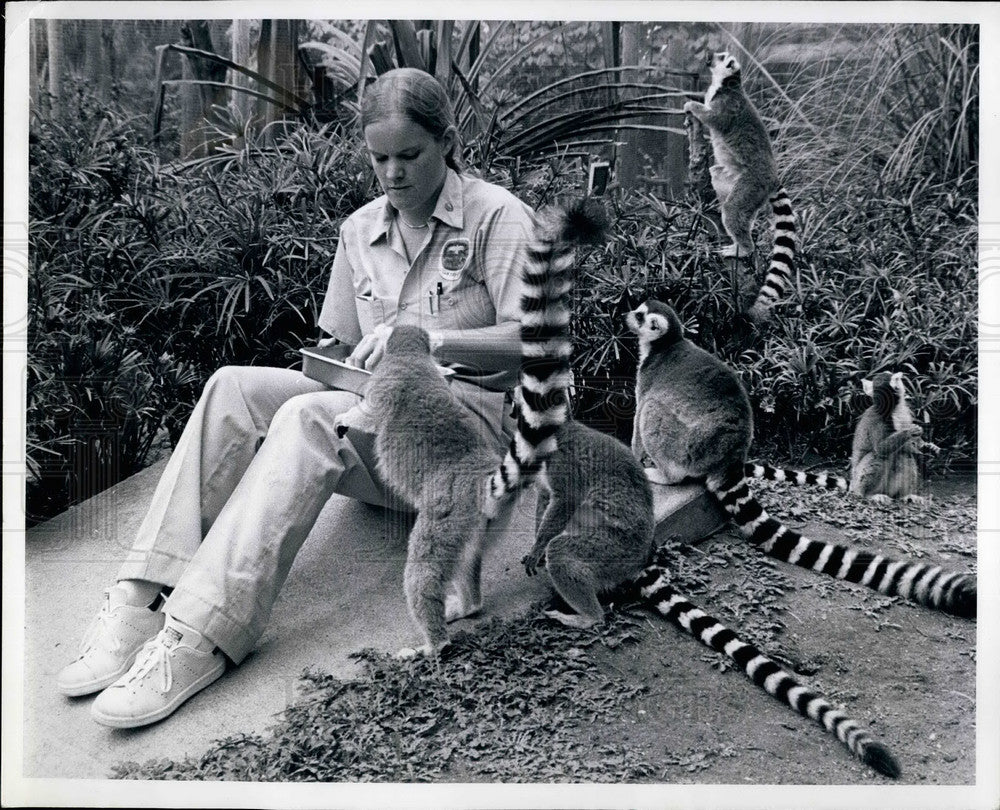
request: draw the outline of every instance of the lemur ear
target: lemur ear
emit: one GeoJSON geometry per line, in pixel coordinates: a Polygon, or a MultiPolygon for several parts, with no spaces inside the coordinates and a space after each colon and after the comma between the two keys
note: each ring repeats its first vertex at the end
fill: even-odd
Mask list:
{"type": "Polygon", "coordinates": [[[869,379],[861,379],[862,387],[865,394],[870,397],[873,397],[874,389],[873,381],[869,379]]]}

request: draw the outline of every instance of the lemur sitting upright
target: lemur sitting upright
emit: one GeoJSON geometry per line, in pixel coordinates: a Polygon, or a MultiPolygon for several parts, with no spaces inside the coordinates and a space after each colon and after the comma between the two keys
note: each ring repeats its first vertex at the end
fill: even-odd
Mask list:
{"type": "Polygon", "coordinates": [[[855,429],[852,450],[850,491],[860,496],[886,502],[893,498],[902,498],[912,502],[926,500],[915,492],[921,482],[916,457],[924,450],[939,452],[941,448],[923,440],[922,430],[914,421],[907,401],[903,374],[878,373],[873,379],[861,381],[864,391],[873,401],[862,415],[855,429]]]}
{"type": "Polygon", "coordinates": [[[770,266],[762,286],[748,314],[755,322],[768,319],[770,308],[791,289],[796,245],[795,222],[790,200],[779,179],[770,139],[758,112],[741,87],[741,64],[728,52],[714,54],[711,64],[712,82],[705,95],[705,102],[687,101],[683,108],[709,129],[715,162],[710,170],[713,187],[719,199],[723,226],[734,242],[723,250],[723,255],[749,257],[754,251],[751,227],[758,211],[769,201],[772,209],[774,242],[770,266]]]}
{"type": "Polygon", "coordinates": [[[679,318],[671,307],[651,299],[628,315],[629,325],[639,338],[640,361],[637,379],[637,403],[633,449],[638,459],[648,454],[665,482],[702,481],[753,544],[775,558],[932,607],[964,617],[975,617],[977,609],[977,586],[975,576],[949,571],[929,563],[901,562],[865,550],[808,539],[768,515],[748,487],[752,469],[746,462],[753,435],[753,420],[749,399],[736,373],[723,362],[685,338],[679,318]]]}

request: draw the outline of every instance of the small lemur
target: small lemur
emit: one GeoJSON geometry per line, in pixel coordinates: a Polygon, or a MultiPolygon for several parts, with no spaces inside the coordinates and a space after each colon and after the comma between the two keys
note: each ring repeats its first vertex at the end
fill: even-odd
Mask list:
{"type": "Polygon", "coordinates": [[[940,448],[922,438],[922,429],[915,424],[907,401],[903,375],[898,373],[880,373],[871,380],[862,380],[863,391],[873,400],[871,406],[862,414],[854,434],[851,463],[851,493],[885,503],[896,497],[919,502],[927,499],[915,494],[921,480],[916,457],[924,450],[939,452],[940,448]]]}
{"type": "Polygon", "coordinates": [[[653,536],[654,526],[652,492],[643,468],[619,440],[568,418],[554,435],[557,445],[536,476],[541,488],[539,499],[543,508],[533,548],[523,560],[528,576],[534,575],[539,565],[543,565],[555,590],[574,613],[550,609],[545,614],[571,627],[586,628],[604,620],[604,609],[598,598],[634,578],[648,562],[654,547],[653,536]]]}
{"type": "Polygon", "coordinates": [[[791,290],[796,244],[795,220],[789,198],[780,181],[770,139],[758,112],[743,90],[740,63],[728,52],[714,54],[711,64],[712,81],[705,95],[705,102],[687,101],[683,108],[709,129],[715,162],[710,170],[713,187],[719,199],[723,226],[734,242],[723,250],[723,255],[749,257],[755,252],[751,229],[757,212],[769,201],[773,216],[773,246],[770,266],[758,295],[748,314],[756,322],[768,319],[770,308],[791,290]]]}
{"type": "Polygon", "coordinates": [[[896,562],[882,555],[840,545],[810,540],[769,516],[749,489],[746,459],[752,440],[753,422],[749,399],[735,372],[721,361],[684,338],[681,320],[670,307],[652,299],[627,315],[628,325],[639,337],[639,366],[636,391],[637,404],[632,447],[637,459],[649,455],[664,482],[702,481],[752,544],[772,557],[928,606],[964,617],[976,616],[977,586],[975,576],[948,571],[927,563],[896,562]]]}
{"type": "MultiPolygon", "coordinates": [[[[643,568],[652,559],[654,520],[649,482],[638,459],[618,440],[572,420],[565,392],[570,383],[569,293],[572,286],[571,242],[589,241],[601,231],[594,212],[579,205],[566,211],[551,211],[541,217],[524,275],[526,292],[522,300],[522,367],[515,405],[518,426],[505,459],[490,479],[488,497],[496,506],[513,491],[535,479],[540,483],[542,512],[534,546],[523,561],[529,576],[543,563],[556,591],[574,613],[548,609],[546,615],[571,627],[586,628],[603,619],[603,610],[597,596],[621,585],[708,647],[728,655],[743,672],[767,692],[834,733],[860,759],[883,774],[896,777],[900,768],[889,751],[843,714],[757,650],[675,593],[667,583],[670,571],[658,562],[643,568]]],[[[843,480],[747,464],[748,474],[828,486],[847,485],[843,480]]]]}
{"type": "MultiPolygon", "coordinates": [[[[415,326],[396,326],[388,337],[384,356],[374,370],[365,392],[366,405],[378,416],[375,426],[375,448],[378,472],[387,485],[419,513],[408,539],[408,551],[404,574],[404,589],[411,618],[424,634],[425,644],[418,652],[435,656],[448,644],[447,622],[475,613],[481,607],[480,574],[486,536],[485,490],[478,484],[497,467],[499,453],[481,433],[471,414],[459,403],[433,361],[427,331],[415,326]],[[447,593],[450,584],[455,593],[447,593]]],[[[414,651],[403,649],[400,656],[414,655],[414,651]]]]}

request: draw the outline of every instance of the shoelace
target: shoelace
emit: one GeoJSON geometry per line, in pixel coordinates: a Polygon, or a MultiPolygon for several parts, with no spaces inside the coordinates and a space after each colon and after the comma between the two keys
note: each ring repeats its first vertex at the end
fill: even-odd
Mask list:
{"type": "Polygon", "coordinates": [[[130,682],[142,679],[157,667],[160,673],[160,691],[166,693],[170,690],[172,683],[172,671],[170,661],[171,648],[162,643],[160,633],[155,638],[146,644],[140,652],[133,667],[130,682]]]}
{"type": "Polygon", "coordinates": [[[81,655],[93,647],[101,646],[110,652],[117,652],[121,646],[121,642],[110,621],[110,611],[105,603],[101,608],[97,616],[82,639],[79,650],[81,655]],[[98,645],[101,640],[107,643],[98,645]]]}

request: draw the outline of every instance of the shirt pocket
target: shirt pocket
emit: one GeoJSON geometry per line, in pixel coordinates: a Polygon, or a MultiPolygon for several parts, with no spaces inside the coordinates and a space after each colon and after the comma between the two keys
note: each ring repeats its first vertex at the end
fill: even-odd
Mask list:
{"type": "Polygon", "coordinates": [[[496,311],[488,290],[484,283],[473,280],[466,275],[458,286],[445,292],[440,314],[447,321],[446,328],[465,329],[478,328],[495,325],[496,321],[496,311]]]}

